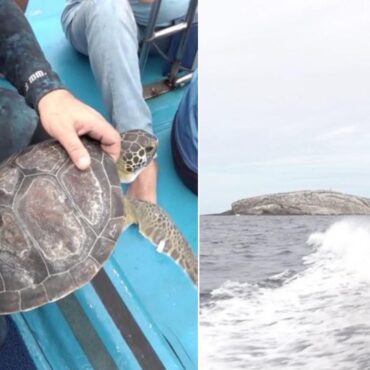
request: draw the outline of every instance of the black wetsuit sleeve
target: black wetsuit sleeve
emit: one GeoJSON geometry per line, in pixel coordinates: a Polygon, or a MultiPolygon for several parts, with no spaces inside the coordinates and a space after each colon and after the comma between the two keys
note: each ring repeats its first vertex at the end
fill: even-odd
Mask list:
{"type": "Polygon", "coordinates": [[[57,89],[64,88],[57,74],[52,69],[50,65],[47,61],[26,18],[23,13],[13,0],[0,0],[0,71],[17,89],[20,94],[24,96],[28,104],[37,110],[37,106],[40,99],[49,92],[57,89]]]}

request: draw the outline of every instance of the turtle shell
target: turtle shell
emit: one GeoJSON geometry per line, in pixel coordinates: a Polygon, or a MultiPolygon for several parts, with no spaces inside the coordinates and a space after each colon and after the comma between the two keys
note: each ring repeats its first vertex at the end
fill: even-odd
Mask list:
{"type": "Polygon", "coordinates": [[[96,274],[110,255],[120,234],[123,218],[123,202],[120,182],[115,164],[111,158],[103,152],[97,142],[84,138],[84,143],[92,158],[90,169],[83,171],[77,170],[60,144],[53,140],[46,141],[31,147],[20,153],[12,156],[0,165],[0,314],[5,314],[28,310],[62,298],[91,280],[96,274]]]}

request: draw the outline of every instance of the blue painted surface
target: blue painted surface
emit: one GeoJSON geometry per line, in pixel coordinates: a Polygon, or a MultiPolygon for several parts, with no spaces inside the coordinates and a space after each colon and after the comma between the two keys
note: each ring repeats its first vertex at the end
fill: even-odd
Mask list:
{"type": "MultiPolygon", "coordinates": [[[[197,369],[197,317],[198,295],[190,280],[168,257],[156,253],[154,247],[141,236],[134,227],[122,234],[113,256],[104,267],[106,271],[143,331],[167,369],[197,369]],[[176,356],[171,348],[176,351],[176,356]]],[[[49,61],[65,83],[78,97],[106,115],[100,95],[90,70],[87,58],[77,54],[69,45],[65,39],[58,19],[65,1],[32,0],[29,5],[27,15],[49,61]]],[[[170,130],[173,118],[183,92],[178,90],[149,102],[154,121],[154,130],[160,140],[160,145],[158,159],[160,168],[158,194],[159,204],[167,210],[197,253],[197,198],[188,190],[177,177],[173,165],[170,147],[170,130]]],[[[55,303],[43,307],[24,314],[16,314],[14,318],[35,362],[40,369],[90,369],[91,365],[55,303]]],[[[78,299],[117,365],[122,369],[140,369],[133,355],[90,284],[75,293],[78,299]]],[[[144,81],[159,79],[160,63],[153,59],[144,77],[144,81]]]]}

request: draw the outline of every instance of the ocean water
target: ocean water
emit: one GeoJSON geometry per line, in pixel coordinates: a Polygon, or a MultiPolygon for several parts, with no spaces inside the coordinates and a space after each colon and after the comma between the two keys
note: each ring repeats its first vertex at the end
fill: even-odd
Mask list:
{"type": "Polygon", "coordinates": [[[200,320],[200,369],[244,369],[273,370],[277,369],[322,370],[370,370],[370,217],[264,216],[202,216],[200,225],[201,255],[200,293],[201,297],[200,320]]]}

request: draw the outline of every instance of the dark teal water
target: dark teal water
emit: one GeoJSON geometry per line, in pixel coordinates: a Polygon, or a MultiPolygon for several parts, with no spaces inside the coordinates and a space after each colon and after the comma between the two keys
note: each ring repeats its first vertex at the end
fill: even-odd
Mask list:
{"type": "Polygon", "coordinates": [[[331,224],[341,217],[289,216],[201,216],[200,220],[201,264],[201,286],[202,304],[206,303],[211,291],[221,286],[226,281],[236,281],[263,282],[272,275],[288,270],[293,273],[303,270],[302,258],[312,249],[306,242],[311,233],[323,231],[331,224]]]}
{"type": "Polygon", "coordinates": [[[202,369],[284,369],[357,370],[370,369],[370,218],[366,217],[258,216],[203,216],[200,223],[201,257],[201,272],[200,349],[202,369]]]}

